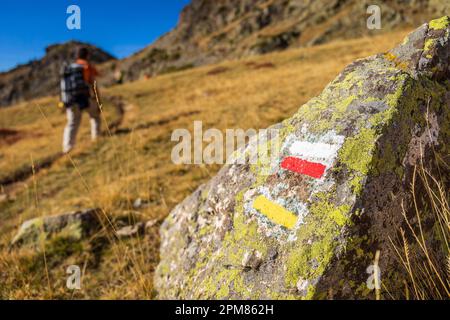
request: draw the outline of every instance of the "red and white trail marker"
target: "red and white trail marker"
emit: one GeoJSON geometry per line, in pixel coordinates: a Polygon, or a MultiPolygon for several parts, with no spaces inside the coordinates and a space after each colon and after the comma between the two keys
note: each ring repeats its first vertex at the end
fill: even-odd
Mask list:
{"type": "Polygon", "coordinates": [[[277,174],[279,180],[274,183],[271,181],[268,185],[264,184],[255,189],[249,189],[244,196],[244,209],[247,214],[256,216],[260,227],[267,237],[273,237],[290,241],[295,241],[297,236],[296,229],[305,222],[305,218],[309,213],[309,207],[314,200],[313,195],[327,190],[335,184],[333,176],[326,177],[327,171],[334,166],[339,150],[344,143],[345,137],[333,131],[326,132],[319,135],[315,135],[308,132],[307,127],[303,127],[301,132],[302,138],[293,133],[286,138],[280,151],[283,156],[280,166],[271,166],[271,174],[277,174]],[[310,195],[307,200],[296,192],[290,193],[287,197],[285,192],[291,184],[284,180],[289,177],[278,174],[285,170],[313,178],[308,184],[306,192],[310,195]],[[287,233],[287,238],[279,237],[287,233]]]}
{"type": "Polygon", "coordinates": [[[281,164],[281,167],[286,170],[292,171],[297,173],[309,176],[313,178],[320,179],[325,172],[326,166],[319,163],[309,162],[309,161],[294,157],[285,157],[281,164]]]}
{"type": "Polygon", "coordinates": [[[289,150],[290,156],[283,159],[280,166],[284,169],[314,178],[319,179],[323,177],[328,169],[332,166],[336,157],[341,144],[330,144],[318,142],[317,143],[313,143],[305,141],[296,141],[290,146],[289,150]]]}

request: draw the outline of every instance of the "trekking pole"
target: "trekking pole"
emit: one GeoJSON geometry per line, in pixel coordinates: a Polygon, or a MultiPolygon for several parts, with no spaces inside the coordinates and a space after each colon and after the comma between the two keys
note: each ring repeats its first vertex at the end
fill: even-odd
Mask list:
{"type": "Polygon", "coordinates": [[[93,87],[94,93],[96,100],[96,102],[100,110],[100,112],[103,112],[103,107],[99,94],[97,86],[97,81],[94,81],[93,87]]]}

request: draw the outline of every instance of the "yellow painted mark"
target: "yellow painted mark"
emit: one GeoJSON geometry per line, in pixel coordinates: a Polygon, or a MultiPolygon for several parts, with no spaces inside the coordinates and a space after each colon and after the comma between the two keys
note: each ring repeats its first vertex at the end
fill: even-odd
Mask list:
{"type": "Polygon", "coordinates": [[[261,195],[254,200],[253,207],[275,223],[283,226],[289,229],[293,229],[295,227],[297,220],[297,216],[291,212],[279,205],[274,203],[266,198],[265,196],[261,195]]]}

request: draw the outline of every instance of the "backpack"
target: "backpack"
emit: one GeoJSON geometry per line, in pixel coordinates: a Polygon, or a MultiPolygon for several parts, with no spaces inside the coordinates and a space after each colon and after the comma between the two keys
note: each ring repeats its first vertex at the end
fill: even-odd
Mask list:
{"type": "Polygon", "coordinates": [[[81,109],[85,108],[88,106],[90,95],[90,86],[85,82],[84,77],[84,67],[79,64],[74,63],[70,64],[64,64],[61,70],[61,80],[60,84],[61,90],[61,101],[68,107],[69,107],[77,103],[81,109]]]}

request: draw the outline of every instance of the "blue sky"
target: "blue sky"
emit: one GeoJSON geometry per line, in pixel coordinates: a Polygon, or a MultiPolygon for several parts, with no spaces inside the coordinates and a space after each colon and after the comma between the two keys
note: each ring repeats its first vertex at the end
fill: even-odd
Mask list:
{"type": "Polygon", "coordinates": [[[0,71],[5,71],[21,63],[25,63],[32,59],[41,58],[45,53],[45,47],[54,43],[64,42],[72,39],[88,42],[98,46],[119,58],[127,56],[150,44],[161,35],[175,27],[182,8],[188,4],[190,0],[123,0],[119,1],[95,0],[1,0],[0,7],[0,71]],[[73,4],[78,5],[81,10],[81,30],[67,30],[66,21],[69,16],[66,12],[68,6],[73,4]]]}

